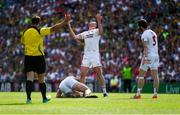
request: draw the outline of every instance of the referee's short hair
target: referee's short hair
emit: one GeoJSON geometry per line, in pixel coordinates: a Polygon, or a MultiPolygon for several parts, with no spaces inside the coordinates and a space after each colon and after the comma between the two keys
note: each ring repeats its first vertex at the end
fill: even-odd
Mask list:
{"type": "Polygon", "coordinates": [[[145,28],[146,29],[148,25],[146,20],[144,19],[140,19],[138,22],[138,26],[141,27],[145,28]]]}
{"type": "Polygon", "coordinates": [[[39,24],[39,23],[41,20],[42,19],[38,16],[33,16],[31,20],[32,24],[39,24]]]}

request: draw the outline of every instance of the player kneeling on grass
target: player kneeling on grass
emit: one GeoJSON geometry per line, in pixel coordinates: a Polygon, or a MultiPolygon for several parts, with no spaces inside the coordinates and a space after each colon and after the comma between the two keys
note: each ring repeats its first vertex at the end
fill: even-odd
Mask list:
{"type": "Polygon", "coordinates": [[[61,98],[66,97],[66,98],[68,97],[73,98],[71,97],[77,98],[81,97],[85,97],[89,98],[87,97],[97,98],[97,96],[93,95],[92,97],[91,95],[92,91],[84,84],[77,81],[74,76],[69,76],[67,77],[63,80],[61,82],[59,86],[59,88],[57,92],[56,98],[61,98]]]}

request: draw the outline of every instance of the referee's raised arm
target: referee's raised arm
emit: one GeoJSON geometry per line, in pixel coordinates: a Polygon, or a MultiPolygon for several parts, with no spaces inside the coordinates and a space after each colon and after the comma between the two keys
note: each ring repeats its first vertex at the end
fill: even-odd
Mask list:
{"type": "Polygon", "coordinates": [[[59,23],[54,25],[55,26],[50,27],[50,29],[51,33],[56,32],[58,32],[60,28],[64,26],[66,24],[67,24],[70,19],[70,14],[65,14],[64,20],[63,21],[59,23]]]}

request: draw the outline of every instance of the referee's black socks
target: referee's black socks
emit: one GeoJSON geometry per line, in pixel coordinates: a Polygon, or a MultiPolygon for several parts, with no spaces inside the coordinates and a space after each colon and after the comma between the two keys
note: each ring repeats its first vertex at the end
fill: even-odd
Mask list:
{"type": "Polygon", "coordinates": [[[31,100],[31,95],[33,84],[33,82],[29,80],[27,80],[26,83],[26,89],[27,99],[31,100]]]}
{"type": "Polygon", "coordinates": [[[44,99],[48,99],[46,97],[46,84],[44,83],[39,83],[39,87],[44,101],[44,99]]]}

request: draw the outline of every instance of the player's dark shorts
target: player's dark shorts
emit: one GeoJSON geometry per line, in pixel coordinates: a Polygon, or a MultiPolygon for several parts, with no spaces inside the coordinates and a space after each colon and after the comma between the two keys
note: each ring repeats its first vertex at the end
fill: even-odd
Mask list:
{"type": "Polygon", "coordinates": [[[46,68],[45,57],[43,56],[29,56],[25,55],[24,62],[24,72],[26,73],[32,71],[37,72],[35,73],[39,74],[45,73],[46,68]]]}

